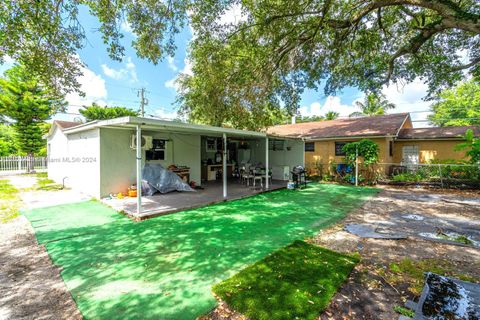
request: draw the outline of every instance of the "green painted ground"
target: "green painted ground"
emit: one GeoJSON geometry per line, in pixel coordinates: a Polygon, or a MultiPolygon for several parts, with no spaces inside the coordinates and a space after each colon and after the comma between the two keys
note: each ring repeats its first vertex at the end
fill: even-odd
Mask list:
{"type": "Polygon", "coordinates": [[[61,274],[85,319],[192,319],[212,309],[217,303],[211,293],[212,285],[231,276],[247,266],[295,240],[309,236],[344,217],[347,213],[379,190],[370,188],[360,188],[332,185],[313,184],[303,191],[280,190],[248,198],[155,218],[138,223],[133,222],[96,202],[86,202],[32,210],[25,213],[35,229],[39,243],[44,243],[54,263],[62,267],[61,274]]]}

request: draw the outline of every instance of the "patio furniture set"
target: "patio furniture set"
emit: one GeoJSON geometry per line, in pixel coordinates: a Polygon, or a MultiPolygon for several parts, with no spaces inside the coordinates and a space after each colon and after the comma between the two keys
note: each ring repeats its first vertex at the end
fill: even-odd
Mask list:
{"type": "MultiPolygon", "coordinates": [[[[246,187],[250,187],[251,184],[255,190],[259,182],[260,187],[263,188],[263,184],[265,179],[267,178],[265,168],[260,166],[254,166],[248,163],[241,166],[239,170],[239,174],[240,182],[246,186],[246,187]]],[[[269,168],[268,177],[270,184],[272,183],[272,177],[271,168],[269,168]]]]}

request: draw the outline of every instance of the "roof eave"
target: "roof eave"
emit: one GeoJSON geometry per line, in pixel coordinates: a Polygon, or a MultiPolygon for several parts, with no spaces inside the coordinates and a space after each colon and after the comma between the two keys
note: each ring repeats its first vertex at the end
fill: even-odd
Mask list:
{"type": "Polygon", "coordinates": [[[346,136],[326,137],[304,137],[305,142],[306,141],[318,141],[337,140],[341,140],[358,139],[362,139],[383,138],[392,138],[396,136],[391,134],[390,134],[388,135],[368,135],[350,136],[346,136]]]}

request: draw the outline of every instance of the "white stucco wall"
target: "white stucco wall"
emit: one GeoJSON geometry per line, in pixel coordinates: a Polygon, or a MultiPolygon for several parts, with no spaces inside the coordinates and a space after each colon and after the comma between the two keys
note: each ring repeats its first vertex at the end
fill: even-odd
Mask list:
{"type": "Polygon", "coordinates": [[[201,135],[182,134],[169,132],[153,131],[145,131],[145,135],[151,136],[155,139],[162,139],[167,140],[166,147],[166,159],[164,160],[148,161],[151,163],[159,163],[166,167],[167,167],[171,164],[182,166],[186,166],[190,168],[190,180],[194,180],[199,186],[201,182],[201,135]]]}
{"type": "Polygon", "coordinates": [[[54,130],[52,134],[47,140],[48,171],[48,178],[53,180],[58,183],[62,183],[62,179],[66,176],[66,171],[65,162],[62,161],[64,156],[68,156],[67,152],[68,148],[68,140],[64,133],[57,127],[55,126],[54,130]]]}
{"type": "MultiPolygon", "coordinates": [[[[100,192],[101,196],[105,196],[111,193],[125,192],[130,185],[136,183],[136,171],[135,150],[130,148],[131,135],[135,135],[135,130],[126,130],[102,128],[100,131],[100,155],[101,163],[100,192]]],[[[142,135],[147,136],[151,136],[155,139],[162,139],[167,140],[166,147],[166,156],[165,160],[147,161],[150,163],[161,163],[165,168],[172,164],[190,166],[190,179],[196,181],[199,185],[201,181],[201,170],[200,135],[192,135],[142,130],[142,135]]],[[[142,150],[142,167],[145,163],[145,150],[142,150]]]]}
{"type": "MultiPolygon", "coordinates": [[[[128,130],[101,128],[100,133],[100,196],[103,197],[111,193],[126,192],[128,188],[131,184],[136,183],[136,150],[129,147],[130,143],[131,135],[136,133],[132,130],[128,130]]],[[[142,157],[144,159],[144,151],[142,157]]]]}
{"type": "Polygon", "coordinates": [[[60,184],[65,177],[65,186],[85,193],[98,198],[100,194],[99,176],[100,168],[99,139],[99,130],[95,129],[73,134],[67,136],[57,128],[54,133],[48,140],[49,158],[48,177],[60,184]]]}

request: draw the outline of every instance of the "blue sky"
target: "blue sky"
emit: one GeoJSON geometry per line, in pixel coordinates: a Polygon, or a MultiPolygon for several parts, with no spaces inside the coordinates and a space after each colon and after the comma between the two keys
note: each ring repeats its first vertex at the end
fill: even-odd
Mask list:
{"type": "MultiPolygon", "coordinates": [[[[147,91],[146,95],[149,102],[146,108],[146,114],[164,118],[172,118],[176,116],[176,107],[174,103],[176,98],[176,92],[174,82],[179,73],[189,72],[189,66],[187,58],[187,50],[189,41],[192,37],[190,28],[185,28],[177,37],[176,41],[177,49],[174,57],[168,57],[156,65],[146,60],[138,58],[135,51],[130,45],[135,36],[129,31],[128,25],[124,24],[122,28],[124,35],[122,41],[125,47],[125,57],[121,63],[110,59],[98,29],[99,25],[97,19],[89,14],[86,8],[82,7],[80,11],[80,20],[86,32],[87,40],[85,48],[78,52],[86,67],[83,71],[84,75],[78,79],[86,96],[68,95],[66,100],[70,103],[69,114],[57,115],[56,119],[73,120],[76,116],[80,107],[96,102],[102,105],[119,105],[135,109],[139,109],[138,89],[144,87],[147,91]]],[[[306,91],[302,96],[300,112],[305,115],[322,115],[331,110],[339,112],[341,116],[347,116],[356,109],[354,102],[361,99],[363,94],[354,88],[346,88],[336,96],[325,96],[323,92],[306,91]]],[[[429,103],[420,100],[425,94],[426,86],[418,81],[401,88],[392,86],[385,88],[384,92],[389,100],[397,105],[395,112],[418,111],[428,110],[429,103]]],[[[237,19],[238,15],[234,11],[226,13],[222,20],[228,22],[237,19]]],[[[426,113],[413,113],[415,119],[425,119],[426,113]]],[[[0,67],[0,71],[8,67],[8,64],[0,67]]],[[[417,126],[425,126],[427,123],[418,123],[417,126]]]]}

